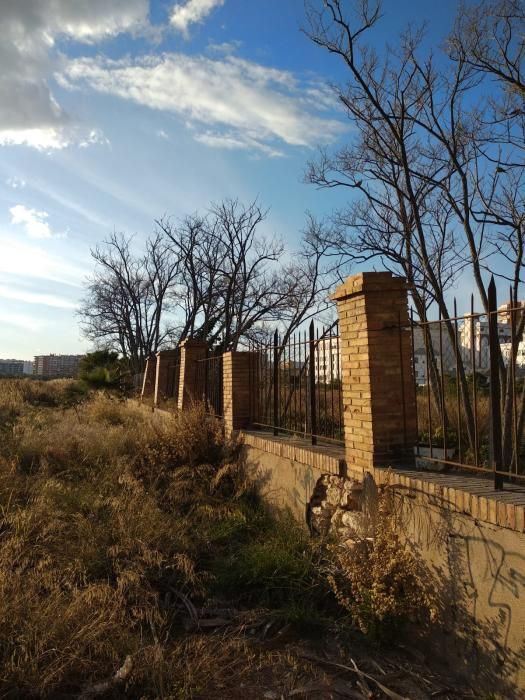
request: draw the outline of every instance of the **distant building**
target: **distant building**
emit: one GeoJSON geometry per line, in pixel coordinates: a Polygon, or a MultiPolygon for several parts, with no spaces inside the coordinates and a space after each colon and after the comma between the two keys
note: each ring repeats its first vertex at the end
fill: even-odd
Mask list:
{"type": "MultiPolygon", "coordinates": [[[[472,354],[474,358],[476,370],[487,370],[490,364],[489,341],[489,325],[488,320],[481,320],[475,317],[472,321],[466,318],[462,326],[459,331],[459,341],[462,348],[463,360],[469,367],[472,362],[472,354]]],[[[511,342],[511,327],[510,323],[497,323],[498,337],[500,344],[505,344],[511,342]]],[[[505,311],[502,309],[500,317],[505,317],[505,311]]]]}
{"type": "Polygon", "coordinates": [[[24,361],[24,370],[23,370],[25,375],[32,375],[33,373],[33,361],[24,361]]]}
{"type": "Polygon", "coordinates": [[[512,304],[510,301],[498,307],[498,323],[511,324],[511,311],[514,311],[515,323],[518,324],[522,313],[525,308],[525,301],[518,301],[517,304],[512,304]]]}
{"type": "MultiPolygon", "coordinates": [[[[515,365],[516,369],[522,370],[525,369],[525,341],[523,340],[518,343],[516,351],[516,361],[515,365]]],[[[502,343],[501,348],[502,355],[505,366],[509,366],[511,355],[512,357],[512,342],[502,343]]]]}
{"type": "Polygon", "coordinates": [[[24,360],[8,359],[0,359],[0,376],[9,376],[14,377],[19,376],[23,376],[24,372],[24,360]]]}
{"type": "Polygon", "coordinates": [[[317,382],[325,383],[329,383],[340,378],[341,374],[341,357],[338,337],[328,337],[318,341],[316,348],[315,367],[315,374],[317,382]]]}
{"type": "Polygon", "coordinates": [[[46,378],[67,378],[78,376],[79,362],[85,356],[81,355],[59,355],[52,354],[48,355],[35,356],[33,366],[33,375],[46,378]]]}

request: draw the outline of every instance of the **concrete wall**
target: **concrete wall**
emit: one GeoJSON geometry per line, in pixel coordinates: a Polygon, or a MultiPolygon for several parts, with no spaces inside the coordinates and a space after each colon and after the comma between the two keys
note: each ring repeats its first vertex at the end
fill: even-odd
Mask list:
{"type": "Polygon", "coordinates": [[[525,534],[477,519],[468,514],[455,511],[453,505],[442,496],[431,496],[414,487],[406,489],[394,486],[398,531],[412,550],[427,566],[430,584],[437,591],[441,622],[430,630],[431,634],[421,632],[421,643],[453,673],[467,678],[486,693],[496,692],[505,698],[525,698],[525,534]]]}
{"type": "Polygon", "coordinates": [[[305,447],[304,442],[295,442],[288,437],[274,438],[267,438],[262,435],[244,433],[244,454],[247,464],[255,470],[261,495],[270,503],[277,506],[290,509],[299,521],[306,523],[307,511],[316,485],[323,474],[339,474],[342,468],[344,449],[334,450],[330,453],[325,453],[322,449],[310,446],[305,447]]]}
{"type": "MultiPolygon", "coordinates": [[[[395,513],[398,532],[426,568],[429,583],[436,591],[440,616],[430,629],[414,628],[410,642],[417,638],[418,647],[425,649],[430,659],[451,675],[465,678],[484,693],[496,692],[500,698],[525,698],[525,526],[521,502],[525,495],[518,490],[493,491],[491,483],[480,478],[375,468],[369,472],[363,483],[363,503],[377,502],[367,491],[386,488],[394,493],[395,513]],[[505,524],[498,523],[498,516],[505,519],[505,524]]],[[[325,474],[344,474],[344,464],[335,449],[322,456],[322,449],[282,438],[246,433],[244,450],[247,464],[256,470],[262,492],[272,504],[289,507],[300,522],[305,522],[316,486],[325,474]]]]}

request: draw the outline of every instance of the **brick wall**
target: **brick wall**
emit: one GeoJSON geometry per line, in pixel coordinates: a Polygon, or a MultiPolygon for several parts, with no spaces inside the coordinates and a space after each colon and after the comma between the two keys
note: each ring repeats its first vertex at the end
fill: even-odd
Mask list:
{"type": "Polygon", "coordinates": [[[385,272],[375,273],[361,273],[349,278],[337,288],[331,298],[337,302],[340,325],[344,422],[346,451],[348,469],[358,474],[375,465],[412,462],[416,433],[415,392],[412,370],[410,333],[406,329],[408,322],[407,287],[405,280],[385,272]]]}

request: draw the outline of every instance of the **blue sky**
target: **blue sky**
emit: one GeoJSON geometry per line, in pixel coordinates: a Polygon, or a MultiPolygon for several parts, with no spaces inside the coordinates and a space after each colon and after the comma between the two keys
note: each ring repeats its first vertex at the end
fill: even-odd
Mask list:
{"type": "MultiPolygon", "coordinates": [[[[0,357],[32,358],[33,354],[81,352],[89,347],[80,337],[75,310],[92,267],[88,250],[114,230],[145,236],[153,230],[154,219],[166,214],[180,217],[228,196],[248,202],[256,197],[271,210],[265,228],[287,240],[291,247],[298,241],[307,209],[320,216],[342,203],[341,193],[316,190],[302,182],[304,166],[319,144],[336,146],[351,135],[327,83],[344,77],[337,62],[312,44],[299,29],[304,23],[304,0],[67,0],[1,0],[0,11],[4,42],[0,49],[0,305],[0,357]]],[[[394,40],[406,22],[428,20],[430,41],[440,42],[452,21],[458,2],[422,0],[418,5],[408,0],[385,0],[383,19],[375,38],[379,47],[394,40]]]]}

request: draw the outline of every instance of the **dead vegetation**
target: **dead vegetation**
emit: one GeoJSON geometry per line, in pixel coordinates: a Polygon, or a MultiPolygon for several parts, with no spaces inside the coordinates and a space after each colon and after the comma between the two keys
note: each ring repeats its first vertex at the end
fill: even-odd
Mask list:
{"type": "Polygon", "coordinates": [[[327,562],[328,551],[324,541],[314,541],[289,516],[272,514],[261,504],[240,458],[238,445],[225,440],[221,427],[198,407],[185,415],[168,417],[146,411],[135,404],[97,393],[80,400],[71,383],[1,382],[0,388],[0,697],[13,698],[278,698],[397,698],[461,697],[460,693],[435,680],[427,669],[412,671],[414,664],[381,652],[379,664],[330,589],[327,562]]]}

